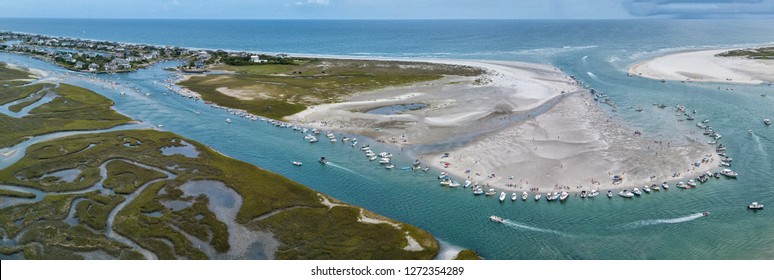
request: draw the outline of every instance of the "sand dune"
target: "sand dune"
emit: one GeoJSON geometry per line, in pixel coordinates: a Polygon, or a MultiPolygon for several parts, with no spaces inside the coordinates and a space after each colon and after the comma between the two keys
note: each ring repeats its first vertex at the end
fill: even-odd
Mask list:
{"type": "Polygon", "coordinates": [[[715,55],[730,49],[720,49],[716,50],[709,50],[685,52],[669,54],[629,66],[628,73],[653,79],[668,80],[733,83],[748,84],[774,83],[774,60],[758,59],[750,59],[742,57],[716,57],[715,55]]]}

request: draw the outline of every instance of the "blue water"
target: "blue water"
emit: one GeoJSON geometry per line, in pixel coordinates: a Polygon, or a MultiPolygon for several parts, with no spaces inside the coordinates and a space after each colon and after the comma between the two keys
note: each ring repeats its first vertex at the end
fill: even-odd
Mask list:
{"type": "MultiPolygon", "coordinates": [[[[682,104],[697,110],[697,121],[708,117],[734,160],[732,168],[740,173],[740,180],[714,179],[696,189],[663,191],[628,200],[601,196],[585,200],[571,198],[563,204],[532,201],[498,203],[493,197],[472,196],[468,190],[440,188],[434,176],[395,169],[389,171],[366,159],[360,151],[339,143],[307,143],[298,132],[238,118],[230,126],[225,123],[228,113],[189,99],[156,93],[164,91],[163,85],[151,83],[168,78],[164,68],[171,62],[133,73],[99,76],[142,88],[142,92],[153,92],[151,96],[136,94],[119,95],[120,89],[107,89],[80,79],[68,79],[72,83],[90,88],[116,101],[118,111],[210,146],[230,156],[283,175],[336,198],[418,226],[450,244],[475,250],[488,259],[774,259],[774,216],[771,211],[750,212],[744,207],[752,201],[774,205],[774,128],[762,126],[763,116],[774,117],[774,88],[766,85],[736,85],[664,83],[624,75],[629,64],[668,52],[698,48],[740,47],[774,42],[774,20],[507,21],[222,21],[112,20],[40,20],[0,19],[0,30],[117,41],[204,48],[329,55],[514,60],[553,64],[609,96],[622,108],[610,115],[647,135],[672,140],[681,131],[696,130],[694,122],[676,123],[672,111],[653,108],[651,103],[682,104]],[[322,155],[334,164],[291,166],[290,161],[315,162],[322,155]],[[497,224],[487,220],[490,214],[506,217],[509,223],[497,224]],[[622,109],[628,106],[643,106],[645,113],[622,109]],[[695,216],[702,211],[712,211],[710,217],[695,216]],[[734,87],[733,91],[720,90],[716,87],[734,87]]],[[[0,60],[49,70],[62,69],[35,59],[0,53],[0,60]]],[[[399,151],[360,138],[359,142],[395,154],[396,167],[408,166],[412,159],[402,156],[399,151]]]]}

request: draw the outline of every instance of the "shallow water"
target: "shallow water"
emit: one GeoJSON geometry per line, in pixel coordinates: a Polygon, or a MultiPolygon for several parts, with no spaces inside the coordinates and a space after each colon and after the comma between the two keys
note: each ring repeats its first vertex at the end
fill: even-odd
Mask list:
{"type": "Polygon", "coordinates": [[[366,112],[370,114],[389,115],[401,113],[406,111],[417,110],[422,109],[427,107],[427,104],[417,103],[413,103],[409,104],[401,104],[381,107],[370,110],[366,112]]]}

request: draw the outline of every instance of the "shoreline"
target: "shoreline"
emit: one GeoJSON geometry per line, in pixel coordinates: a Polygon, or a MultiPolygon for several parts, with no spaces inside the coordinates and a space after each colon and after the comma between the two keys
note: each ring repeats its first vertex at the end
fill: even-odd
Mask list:
{"type": "Polygon", "coordinates": [[[752,59],[744,57],[718,57],[714,55],[727,51],[741,49],[739,48],[725,48],[725,49],[691,50],[665,54],[630,65],[627,70],[627,75],[665,81],[698,82],[706,82],[740,84],[771,84],[774,80],[774,59],[752,59]]]}

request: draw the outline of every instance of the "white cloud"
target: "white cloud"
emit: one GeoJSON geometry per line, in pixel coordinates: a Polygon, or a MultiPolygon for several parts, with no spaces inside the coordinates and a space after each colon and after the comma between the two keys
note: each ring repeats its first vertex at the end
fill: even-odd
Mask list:
{"type": "Polygon", "coordinates": [[[304,1],[300,1],[295,3],[297,5],[326,5],[330,4],[330,1],[328,0],[308,0],[304,1]]]}

